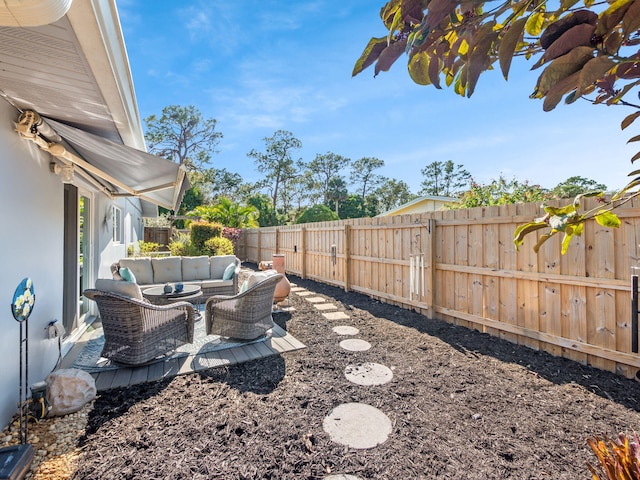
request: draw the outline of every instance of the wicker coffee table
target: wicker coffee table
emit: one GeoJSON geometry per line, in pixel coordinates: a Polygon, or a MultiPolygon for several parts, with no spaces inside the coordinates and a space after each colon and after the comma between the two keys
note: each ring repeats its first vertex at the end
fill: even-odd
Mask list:
{"type": "Polygon", "coordinates": [[[184,285],[183,290],[179,292],[174,291],[169,293],[164,293],[164,286],[151,287],[143,290],[142,293],[144,297],[148,299],[152,303],[158,305],[164,305],[179,301],[187,301],[198,304],[198,300],[202,295],[201,287],[197,285],[184,285]]]}

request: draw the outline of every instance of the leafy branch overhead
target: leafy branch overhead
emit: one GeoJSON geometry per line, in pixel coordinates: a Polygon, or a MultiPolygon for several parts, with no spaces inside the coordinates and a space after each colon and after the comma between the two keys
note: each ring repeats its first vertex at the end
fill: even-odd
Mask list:
{"type": "MultiPolygon", "coordinates": [[[[472,97],[481,74],[497,65],[507,80],[514,56],[536,61],[531,70],[542,69],[530,98],[542,99],[544,111],[553,110],[562,100],[569,105],[581,97],[595,104],[631,106],[636,109],[640,107],[624,99],[631,92],[636,96],[640,80],[640,0],[613,0],[609,2],[566,0],[507,0],[500,2],[476,0],[390,0],[379,12],[388,34],[370,40],[353,69],[354,76],[373,65],[375,75],[388,70],[403,54],[407,54],[408,72],[414,82],[421,85],[432,85],[436,88],[450,87],[461,96],[472,97]]],[[[579,215],[575,205],[562,212],[547,212],[547,220],[522,226],[515,237],[516,245],[528,233],[547,227],[551,229],[541,242],[561,231],[565,233],[564,251],[572,235],[578,235],[585,220],[592,218],[610,226],[615,215],[605,208],[608,214],[579,215]]],[[[607,205],[613,208],[625,194],[637,195],[640,184],[640,169],[629,174],[633,179],[607,205]]],[[[624,130],[640,116],[640,110],[624,118],[621,125],[624,130]]],[[[628,142],[640,141],[639,135],[632,138],[628,142]]],[[[640,152],[630,160],[640,159],[640,152]]]]}

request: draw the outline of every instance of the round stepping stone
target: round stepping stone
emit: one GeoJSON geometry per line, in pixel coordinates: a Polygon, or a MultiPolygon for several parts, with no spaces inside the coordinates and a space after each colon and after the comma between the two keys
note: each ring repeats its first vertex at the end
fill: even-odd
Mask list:
{"type": "Polygon", "coordinates": [[[356,449],[370,449],[385,442],[392,431],[392,425],[390,419],[380,410],[372,406],[360,403],[347,403],[335,407],[323,421],[323,429],[330,437],[333,442],[356,449]]]}
{"type": "Polygon", "coordinates": [[[356,335],[359,333],[359,329],[356,328],[351,326],[335,326],[337,327],[333,327],[332,331],[337,334],[340,335],[356,335]]]}
{"type": "Polygon", "coordinates": [[[330,475],[323,478],[323,480],[362,480],[361,478],[353,475],[343,474],[338,474],[334,475],[330,475]]]}
{"type": "Polygon", "coordinates": [[[350,351],[365,351],[371,349],[371,344],[363,340],[357,339],[348,339],[341,341],[339,345],[344,349],[350,351]]]}
{"type": "Polygon", "coordinates": [[[382,385],[392,380],[393,376],[393,372],[386,366],[380,364],[367,362],[359,365],[350,365],[345,368],[345,377],[351,382],[363,386],[367,386],[382,385]]]}

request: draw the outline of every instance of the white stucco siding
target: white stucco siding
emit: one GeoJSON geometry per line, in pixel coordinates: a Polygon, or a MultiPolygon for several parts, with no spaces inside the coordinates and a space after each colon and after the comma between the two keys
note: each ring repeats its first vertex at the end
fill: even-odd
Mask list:
{"type": "Polygon", "coordinates": [[[60,319],[62,315],[63,269],[63,186],[59,178],[49,172],[49,155],[38,150],[36,146],[19,138],[14,131],[14,125],[18,112],[4,100],[0,100],[0,203],[3,208],[2,228],[4,233],[0,237],[0,255],[2,267],[0,278],[0,301],[6,314],[0,316],[0,348],[3,364],[0,373],[0,426],[6,425],[15,413],[19,395],[19,357],[20,341],[19,324],[10,316],[9,309],[16,287],[23,278],[31,277],[34,283],[36,299],[33,311],[28,321],[29,339],[29,384],[45,379],[54,367],[58,357],[58,341],[47,339],[45,327],[52,319],[60,319]]]}

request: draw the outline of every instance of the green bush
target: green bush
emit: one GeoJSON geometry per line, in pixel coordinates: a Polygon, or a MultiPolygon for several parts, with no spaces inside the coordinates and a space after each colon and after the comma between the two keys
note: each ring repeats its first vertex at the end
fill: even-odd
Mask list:
{"type": "Polygon", "coordinates": [[[140,239],[139,244],[140,254],[143,255],[153,252],[156,252],[161,251],[160,250],[163,245],[157,243],[151,242],[146,242],[140,239]]]}
{"type": "Polygon", "coordinates": [[[180,241],[173,241],[168,245],[171,256],[189,256],[190,245],[180,241]]]}
{"type": "Polygon", "coordinates": [[[201,254],[205,254],[209,256],[226,255],[230,255],[234,254],[234,250],[233,243],[229,239],[222,237],[213,237],[205,241],[204,249],[202,250],[201,254]]]}
{"type": "Polygon", "coordinates": [[[136,253],[135,244],[129,244],[127,247],[127,257],[142,256],[148,256],[152,252],[159,252],[164,245],[152,242],[146,242],[141,239],[138,243],[138,248],[136,253]]]}
{"type": "Polygon", "coordinates": [[[300,216],[296,222],[296,224],[318,222],[325,221],[340,220],[337,214],[326,206],[324,205],[315,205],[304,211],[300,216]]]}
{"type": "Polygon", "coordinates": [[[219,223],[198,222],[194,222],[190,225],[191,239],[191,243],[196,251],[203,252],[205,249],[205,242],[213,237],[220,237],[223,229],[223,225],[219,223]]]}

